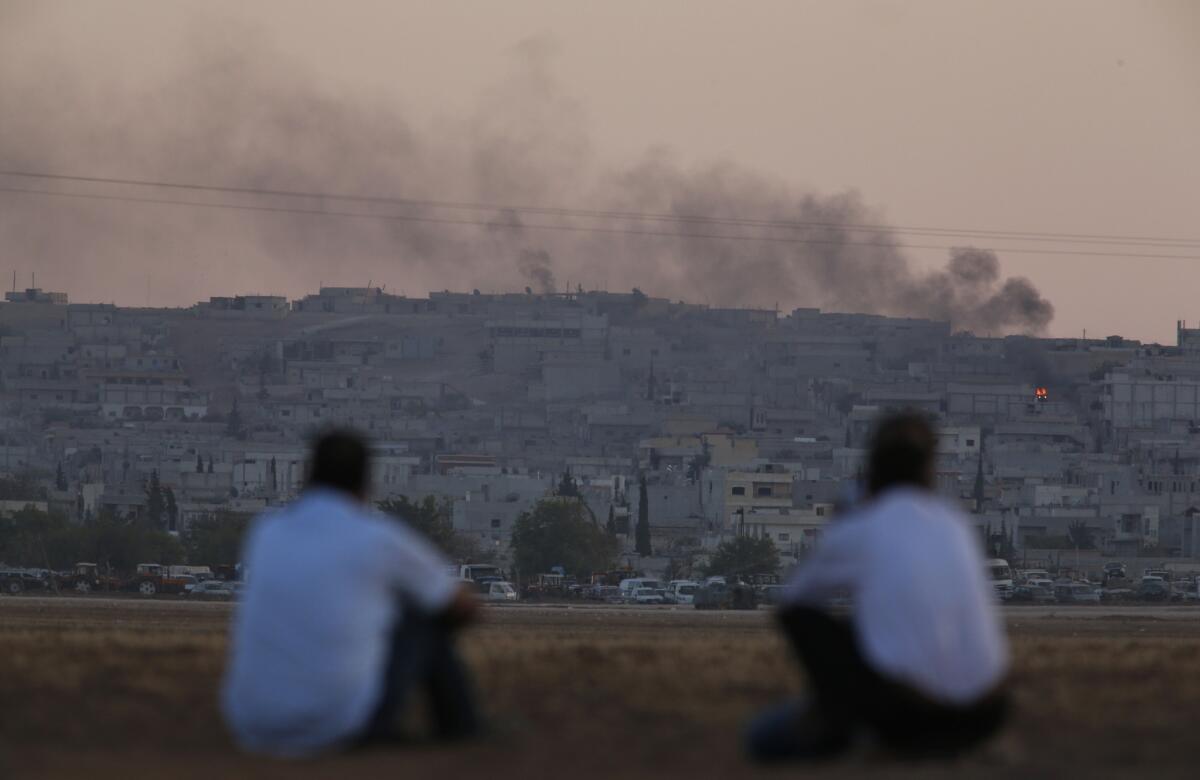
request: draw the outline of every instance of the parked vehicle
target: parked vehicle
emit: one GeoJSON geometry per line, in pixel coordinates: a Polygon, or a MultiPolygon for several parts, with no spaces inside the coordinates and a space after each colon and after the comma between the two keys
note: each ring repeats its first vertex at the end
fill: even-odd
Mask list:
{"type": "Polygon", "coordinates": [[[190,575],[171,576],[166,568],[159,564],[142,563],[137,565],[136,572],[132,578],[123,584],[122,589],[135,591],[144,596],[153,596],[160,593],[169,594],[178,594],[188,592],[188,585],[195,585],[195,578],[190,575]]]}
{"type": "Polygon", "coordinates": [[[113,591],[121,589],[122,583],[119,578],[110,574],[101,574],[97,564],[90,562],[77,562],[73,571],[59,577],[59,588],[66,590],[72,590],[84,594],[96,591],[113,591]]]}
{"type": "Polygon", "coordinates": [[[625,601],[618,586],[600,585],[594,587],[594,600],[610,604],[619,604],[625,601]]]}
{"type": "Polygon", "coordinates": [[[991,559],[986,562],[986,568],[998,598],[1006,600],[1012,596],[1013,588],[1013,580],[1012,571],[1007,561],[1003,559],[991,559]]]}
{"type": "Polygon", "coordinates": [[[1038,603],[1047,603],[1055,601],[1055,594],[1051,587],[1026,584],[1014,587],[1013,595],[1010,602],[1017,603],[1035,604],[1038,603]]]}
{"type": "Polygon", "coordinates": [[[675,580],[670,583],[666,590],[666,599],[668,603],[687,605],[692,605],[695,595],[700,586],[696,582],[689,580],[675,580]]]}
{"type": "Polygon", "coordinates": [[[1124,579],[1128,576],[1125,563],[1113,561],[1104,563],[1103,574],[1105,579],[1124,579]]]}
{"type": "Polygon", "coordinates": [[[662,604],[666,603],[662,590],[660,589],[645,587],[634,589],[630,600],[634,603],[639,604],[662,604]]]}
{"type": "Polygon", "coordinates": [[[781,585],[768,585],[758,589],[758,601],[763,604],[774,605],[781,603],[782,598],[785,588],[781,585]]]}
{"type": "Polygon", "coordinates": [[[50,587],[49,580],[33,570],[11,568],[13,569],[0,569],[0,591],[14,595],[27,591],[37,591],[44,590],[50,587]]]}
{"type": "Polygon", "coordinates": [[[233,598],[234,592],[224,581],[216,580],[209,580],[196,583],[189,592],[189,597],[207,600],[227,600],[233,598]]]}
{"type": "Polygon", "coordinates": [[[1086,583],[1073,583],[1065,585],[1057,585],[1054,590],[1054,597],[1060,603],[1100,603],[1100,592],[1091,585],[1086,583]]]}
{"type": "Polygon", "coordinates": [[[1171,589],[1170,584],[1160,577],[1151,575],[1143,577],[1137,592],[1137,598],[1144,601],[1163,602],[1177,600],[1171,589]]]}
{"type": "Polygon", "coordinates": [[[486,578],[490,578],[504,580],[504,573],[499,567],[488,564],[464,564],[459,567],[457,575],[459,578],[476,582],[486,578]]]}
{"type": "Polygon", "coordinates": [[[723,582],[712,582],[701,587],[695,595],[693,605],[698,609],[755,609],[757,605],[757,597],[752,587],[741,584],[729,585],[723,582]]]}
{"type": "Polygon", "coordinates": [[[630,578],[621,581],[619,587],[623,597],[627,600],[631,600],[635,591],[641,588],[661,589],[661,585],[658,580],[650,578],[630,578]]]}
{"type": "Polygon", "coordinates": [[[482,589],[482,600],[492,602],[501,602],[514,601],[518,600],[518,593],[511,583],[504,581],[494,580],[487,583],[485,587],[487,589],[482,589]]]}

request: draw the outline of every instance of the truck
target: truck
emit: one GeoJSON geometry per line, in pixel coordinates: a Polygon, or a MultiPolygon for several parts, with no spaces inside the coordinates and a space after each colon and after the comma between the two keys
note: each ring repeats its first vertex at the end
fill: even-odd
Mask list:
{"type": "Polygon", "coordinates": [[[504,573],[499,567],[489,564],[464,564],[458,567],[458,578],[477,583],[484,580],[505,580],[504,573]]]}
{"type": "Polygon", "coordinates": [[[1013,595],[1013,578],[1012,571],[1006,559],[990,559],[985,563],[987,576],[992,582],[997,598],[1007,601],[1013,595]]]}
{"type": "Polygon", "coordinates": [[[196,578],[190,575],[181,574],[172,576],[167,568],[159,564],[144,563],[137,565],[135,575],[123,584],[122,589],[137,592],[144,596],[153,596],[160,593],[177,594],[186,593],[196,582],[196,578]]]}

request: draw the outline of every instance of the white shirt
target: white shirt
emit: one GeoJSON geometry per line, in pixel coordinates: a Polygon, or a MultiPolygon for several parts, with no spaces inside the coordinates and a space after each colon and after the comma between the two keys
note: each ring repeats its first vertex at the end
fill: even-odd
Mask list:
{"type": "Polygon", "coordinates": [[[816,606],[824,603],[836,590],[848,590],[855,603],[853,618],[860,650],[872,668],[893,680],[905,683],[934,699],[953,704],[967,704],[990,691],[1006,673],[1009,651],[978,541],[960,511],[930,493],[908,488],[889,490],[868,505],[830,526],[819,544],[788,585],[784,595],[785,603],[816,606]]]}
{"type": "Polygon", "coordinates": [[[459,583],[446,572],[444,559],[422,537],[398,521],[369,511],[336,491],[310,490],[287,509],[256,519],[242,553],[249,578],[233,622],[229,662],[222,692],[222,711],[238,743],[247,750],[282,756],[306,756],[354,737],[364,727],[380,700],[391,635],[401,616],[398,601],[401,597],[431,612],[443,610],[453,599],[459,583]]]}

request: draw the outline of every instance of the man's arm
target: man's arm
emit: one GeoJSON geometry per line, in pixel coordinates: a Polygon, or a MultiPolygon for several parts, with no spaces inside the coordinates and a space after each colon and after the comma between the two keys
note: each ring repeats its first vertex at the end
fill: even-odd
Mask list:
{"type": "Polygon", "coordinates": [[[864,573],[864,556],[861,547],[861,530],[856,523],[849,521],[844,524],[833,526],[810,554],[788,584],[783,595],[784,606],[821,606],[840,589],[847,588],[852,590],[864,573]]]}
{"type": "MultiPolygon", "coordinates": [[[[408,600],[434,620],[449,628],[458,628],[471,622],[478,617],[479,598],[471,584],[457,579],[446,573],[448,563],[440,552],[422,536],[406,526],[397,524],[388,528],[390,556],[388,567],[392,583],[408,600]]],[[[396,523],[389,518],[388,523],[396,523]]]]}

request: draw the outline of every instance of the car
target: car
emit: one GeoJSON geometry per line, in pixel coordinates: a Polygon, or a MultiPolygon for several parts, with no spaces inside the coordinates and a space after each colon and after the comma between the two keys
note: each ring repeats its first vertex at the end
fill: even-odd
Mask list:
{"type": "Polygon", "coordinates": [[[1076,582],[1069,584],[1056,586],[1054,590],[1054,598],[1061,603],[1099,603],[1101,599],[1101,593],[1091,585],[1087,583],[1076,582]]]}
{"type": "Polygon", "coordinates": [[[688,580],[677,580],[671,582],[666,591],[666,599],[668,603],[687,605],[691,605],[694,600],[695,594],[700,587],[698,583],[688,580]]]}
{"type": "Polygon", "coordinates": [[[504,581],[492,581],[487,584],[486,589],[482,589],[481,597],[484,601],[493,602],[505,602],[518,600],[518,593],[511,583],[504,581]]]}
{"type": "Polygon", "coordinates": [[[1014,603],[1025,603],[1029,604],[1054,602],[1056,596],[1050,587],[1030,585],[1026,584],[1024,585],[1015,586],[1010,600],[1014,603]]]}
{"type": "Polygon", "coordinates": [[[1138,600],[1160,602],[1177,600],[1171,590],[1169,583],[1156,576],[1144,576],[1137,592],[1138,600]]]}
{"type": "Polygon", "coordinates": [[[41,576],[36,571],[21,569],[6,569],[0,571],[0,587],[5,592],[13,595],[32,590],[46,590],[49,586],[49,579],[41,576]]]}
{"type": "Polygon", "coordinates": [[[188,596],[203,599],[211,599],[222,600],[234,598],[234,590],[230,588],[228,583],[218,580],[209,580],[197,583],[188,592],[188,596]]]}
{"type": "Polygon", "coordinates": [[[711,582],[700,588],[696,593],[693,604],[696,609],[757,609],[757,597],[752,587],[740,583],[731,585],[721,582],[711,582]]]}
{"type": "Polygon", "coordinates": [[[1105,562],[1103,569],[1103,574],[1106,579],[1123,579],[1127,578],[1127,569],[1123,562],[1105,562]]]}
{"type": "Polygon", "coordinates": [[[641,587],[634,590],[630,598],[632,603],[641,604],[662,604],[666,603],[662,590],[654,588],[645,587],[641,587]]]}
{"type": "Polygon", "coordinates": [[[661,586],[658,580],[651,578],[627,578],[620,582],[619,587],[623,596],[629,601],[633,601],[633,594],[639,589],[644,588],[659,589],[661,586]]]}
{"type": "Polygon", "coordinates": [[[617,586],[595,586],[593,599],[610,604],[618,604],[623,603],[624,599],[620,590],[617,586]]]}
{"type": "Polygon", "coordinates": [[[771,605],[777,605],[781,603],[785,588],[781,585],[768,585],[758,589],[758,599],[760,603],[771,605]]]}

